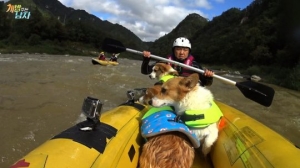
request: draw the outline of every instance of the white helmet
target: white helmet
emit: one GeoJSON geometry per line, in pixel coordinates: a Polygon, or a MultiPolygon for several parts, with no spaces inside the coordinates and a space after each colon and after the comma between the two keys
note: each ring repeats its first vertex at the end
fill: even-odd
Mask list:
{"type": "Polygon", "coordinates": [[[180,37],[176,39],[173,43],[173,47],[177,47],[175,46],[182,47],[186,47],[190,49],[191,49],[191,44],[189,40],[186,38],[184,37],[180,37]]]}

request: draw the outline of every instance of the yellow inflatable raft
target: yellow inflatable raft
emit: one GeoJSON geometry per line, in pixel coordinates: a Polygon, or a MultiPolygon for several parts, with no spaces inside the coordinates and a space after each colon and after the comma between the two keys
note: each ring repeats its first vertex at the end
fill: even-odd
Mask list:
{"type": "MultiPolygon", "coordinates": [[[[141,147],[144,142],[140,135],[140,120],[144,113],[150,109],[148,107],[137,103],[128,102],[101,114],[100,123],[94,129],[89,131],[82,129],[92,121],[88,120],[74,126],[62,132],[38,147],[16,162],[12,167],[18,167],[18,165],[23,165],[23,167],[36,168],[128,168],[136,168],[138,165],[138,160],[141,147]]],[[[282,136],[240,111],[222,103],[216,102],[224,115],[225,123],[224,128],[219,132],[219,137],[212,150],[209,157],[209,162],[205,161],[199,155],[195,157],[193,168],[203,167],[226,168],[271,168],[275,167],[282,168],[295,168],[300,167],[300,150],[282,136]]]]}
{"type": "Polygon", "coordinates": [[[114,61],[100,60],[96,58],[92,58],[92,62],[95,66],[95,64],[105,65],[103,66],[112,65],[118,65],[119,63],[114,61]]]}

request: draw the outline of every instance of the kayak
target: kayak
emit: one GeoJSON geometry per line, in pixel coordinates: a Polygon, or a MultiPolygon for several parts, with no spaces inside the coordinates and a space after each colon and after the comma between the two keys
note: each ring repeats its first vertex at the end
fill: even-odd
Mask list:
{"type": "Polygon", "coordinates": [[[105,65],[103,66],[110,65],[118,65],[119,63],[114,61],[100,60],[96,58],[92,58],[92,62],[95,66],[95,64],[105,65]]]}
{"type": "MultiPolygon", "coordinates": [[[[81,122],[58,134],[35,149],[16,162],[12,167],[19,167],[16,165],[27,165],[25,167],[41,167],[48,168],[57,167],[104,168],[115,167],[137,168],[141,148],[144,142],[140,132],[140,121],[143,116],[151,107],[132,101],[128,101],[108,111],[102,112],[100,118],[92,121],[99,124],[90,127],[86,127],[92,124],[91,118],[81,122]],[[92,130],[85,128],[93,128],[92,130]]],[[[192,168],[202,167],[202,166],[218,168],[230,168],[253,167],[257,168],[264,167],[300,167],[300,150],[292,143],[280,135],[261,123],[238,110],[223,103],[216,101],[217,106],[220,108],[224,116],[224,124],[219,133],[219,137],[208,156],[210,161],[208,161],[196,152],[196,154],[192,168]]]]}

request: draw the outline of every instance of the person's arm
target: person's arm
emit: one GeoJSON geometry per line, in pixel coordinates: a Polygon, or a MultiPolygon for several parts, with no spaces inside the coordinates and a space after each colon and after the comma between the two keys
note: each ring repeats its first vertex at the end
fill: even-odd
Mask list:
{"type": "Polygon", "coordinates": [[[149,57],[143,57],[143,61],[141,67],[141,73],[147,75],[151,73],[152,71],[153,65],[149,65],[150,59],[149,57]]]}
{"type": "MultiPolygon", "coordinates": [[[[200,82],[202,83],[199,83],[203,86],[208,86],[212,85],[213,81],[213,77],[210,77],[209,75],[211,75],[212,71],[206,70],[205,69],[205,73],[203,74],[203,73],[198,73],[200,82]],[[205,75],[204,74],[209,74],[208,76],[205,75]],[[206,72],[207,71],[209,72],[206,72]]],[[[200,64],[194,61],[192,65],[193,67],[198,68],[204,70],[200,64]]]]}
{"type": "Polygon", "coordinates": [[[208,77],[203,74],[199,74],[202,76],[200,76],[200,80],[203,86],[211,86],[213,82],[213,77],[208,77]]]}

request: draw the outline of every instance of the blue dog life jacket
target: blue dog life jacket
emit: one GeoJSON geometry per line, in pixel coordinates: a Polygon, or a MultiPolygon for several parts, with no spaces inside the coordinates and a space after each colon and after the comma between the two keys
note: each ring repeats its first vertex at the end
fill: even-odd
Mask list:
{"type": "Polygon", "coordinates": [[[174,114],[172,110],[165,110],[159,111],[159,108],[156,108],[157,112],[152,112],[152,114],[145,116],[142,120],[141,133],[144,138],[147,138],[161,134],[175,131],[180,132],[186,135],[189,139],[194,147],[197,148],[200,146],[200,142],[195,134],[183,123],[179,121],[180,122],[175,122],[174,119],[176,118],[176,114],[174,114]]]}

